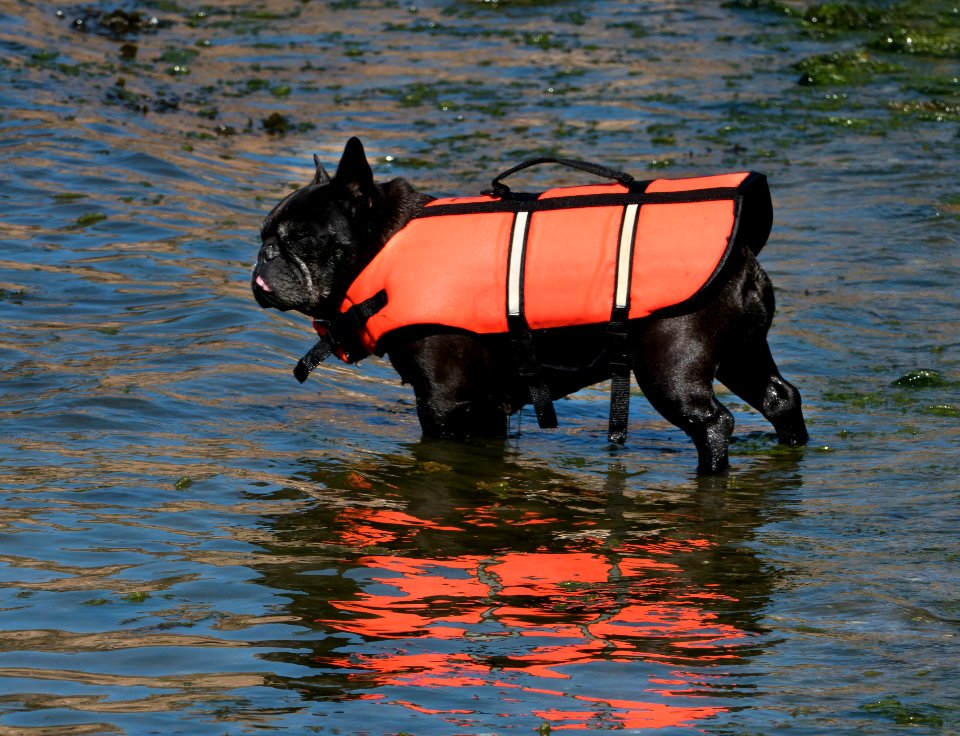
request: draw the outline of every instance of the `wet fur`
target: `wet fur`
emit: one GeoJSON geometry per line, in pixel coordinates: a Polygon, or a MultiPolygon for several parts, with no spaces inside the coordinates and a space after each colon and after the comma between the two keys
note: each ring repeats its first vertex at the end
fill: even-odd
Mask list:
{"type": "MultiPolygon", "coordinates": [[[[798,391],[780,376],[765,339],[775,311],[772,285],[750,249],[745,246],[729,261],[722,284],[691,310],[670,316],[631,321],[629,335],[631,365],[639,386],[654,408],[691,437],[698,451],[698,471],[712,474],[726,468],[734,417],[714,396],[713,381],[717,379],[771,421],[782,444],[799,445],[808,441],[798,391]]],[[[354,138],[348,142],[334,178],[330,177],[317,160],[315,180],[279,203],[262,224],[262,245],[252,277],[252,289],[259,304],[265,308],[292,309],[320,319],[330,319],[336,312],[350,283],[386,242],[429,199],[402,179],[376,185],[360,142],[354,138]]],[[[390,333],[381,346],[403,381],[413,386],[423,434],[436,437],[505,436],[509,415],[530,401],[527,386],[519,375],[508,338],[433,327],[412,327],[390,333]]],[[[608,378],[604,325],[535,331],[535,350],[554,399],[608,378]]]]}

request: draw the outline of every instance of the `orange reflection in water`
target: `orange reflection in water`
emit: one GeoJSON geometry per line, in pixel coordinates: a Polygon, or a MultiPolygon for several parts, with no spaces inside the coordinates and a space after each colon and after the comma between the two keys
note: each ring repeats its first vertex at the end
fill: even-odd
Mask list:
{"type": "MultiPolygon", "coordinates": [[[[374,688],[496,688],[503,703],[537,702],[526,712],[551,724],[552,729],[617,728],[660,728],[686,725],[726,710],[719,706],[698,704],[713,681],[730,679],[722,670],[705,678],[702,671],[740,658],[738,651],[751,634],[721,622],[710,606],[733,600],[712,583],[693,583],[675,558],[693,559],[712,545],[708,540],[663,540],[606,547],[602,540],[578,537],[569,550],[502,551],[487,555],[468,554],[437,559],[376,553],[359,558],[350,574],[361,589],[352,599],[331,602],[337,614],[319,621],[333,631],[357,635],[367,643],[323,662],[345,673],[358,688],[374,688]],[[618,697],[602,684],[613,677],[628,692],[643,693],[643,700],[618,697]],[[599,679],[592,676],[591,667],[606,666],[599,679]],[[640,668],[617,663],[647,663],[640,668]]],[[[344,512],[342,540],[356,546],[385,545],[423,529],[462,531],[393,511],[351,509],[344,512]]],[[[388,701],[424,713],[463,715],[475,712],[465,707],[437,709],[413,701],[406,697],[388,701]]],[[[367,692],[366,699],[385,699],[387,694],[367,692]]],[[[459,705],[471,702],[466,689],[459,705]]]]}

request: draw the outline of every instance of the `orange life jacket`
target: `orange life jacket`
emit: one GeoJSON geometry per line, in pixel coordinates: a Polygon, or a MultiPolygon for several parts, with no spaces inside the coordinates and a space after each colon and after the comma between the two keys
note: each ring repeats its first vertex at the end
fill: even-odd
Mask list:
{"type": "Polygon", "coordinates": [[[551,189],[532,199],[499,199],[488,196],[433,200],[387,243],[349,287],[341,313],[385,291],[386,305],[367,319],[359,334],[366,351],[379,354],[380,338],[398,328],[415,325],[439,325],[484,334],[509,332],[508,317],[523,315],[529,329],[608,323],[615,308],[627,309],[627,319],[639,319],[687,302],[708,286],[724,265],[735,242],[743,191],[760,189],[770,203],[764,178],[760,174],[740,173],[699,178],[653,181],[634,192],[619,183],[551,189]]]}
{"type": "Polygon", "coordinates": [[[300,361],[294,373],[301,382],[331,351],[351,363],[370,353],[383,354],[382,338],[403,327],[434,325],[485,334],[508,333],[512,336],[520,374],[527,381],[541,427],[557,426],[549,389],[543,380],[533,350],[532,330],[606,323],[611,387],[610,441],[624,441],[629,397],[627,322],[687,306],[715,282],[737,247],[748,247],[757,253],[765,245],[773,218],[765,176],[748,172],[685,179],[636,182],[628,175],[585,162],[554,159],[532,159],[495,178],[493,190],[480,197],[434,199],[386,243],[349,287],[337,318],[315,325],[322,340],[300,361]],[[613,179],[618,183],[550,189],[538,195],[512,194],[500,179],[532,164],[562,163],[613,179]]]}

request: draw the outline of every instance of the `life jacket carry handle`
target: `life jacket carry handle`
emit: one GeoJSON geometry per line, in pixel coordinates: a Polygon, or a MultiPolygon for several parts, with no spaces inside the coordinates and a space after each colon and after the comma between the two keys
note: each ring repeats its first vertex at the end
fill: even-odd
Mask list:
{"type": "Polygon", "coordinates": [[[512,191],[502,180],[524,169],[537,165],[549,163],[559,164],[605,178],[614,180],[628,188],[634,183],[635,179],[628,173],[612,169],[603,165],[581,160],[543,156],[529,159],[503,172],[492,180],[491,188],[482,192],[482,194],[502,199],[509,197],[512,191]]]}

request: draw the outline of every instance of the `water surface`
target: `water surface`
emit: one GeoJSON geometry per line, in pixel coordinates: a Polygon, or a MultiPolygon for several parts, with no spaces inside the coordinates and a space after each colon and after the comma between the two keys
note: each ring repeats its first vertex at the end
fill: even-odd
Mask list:
{"type": "MultiPolygon", "coordinates": [[[[270,733],[463,735],[541,732],[882,734],[959,732],[960,337],[958,12],[955,2],[836,4],[741,2],[469,0],[64,5],[8,0],[0,5],[0,412],[0,732],[7,734],[231,734],[270,733]],[[378,179],[403,176],[436,195],[475,194],[499,171],[531,155],[550,153],[596,160],[645,178],[755,169],[769,175],[776,225],[762,260],[777,286],[778,314],[770,342],[783,372],[802,390],[813,441],[805,450],[779,449],[767,423],[726,393],[738,421],[730,474],[699,480],[691,443],[635,397],[626,449],[605,445],[606,386],[586,390],[558,405],[562,428],[541,432],[530,412],[514,422],[506,446],[422,442],[411,393],[382,361],[324,366],[301,388],[289,371],[313,340],[307,319],[259,310],[248,291],[259,221],[282,195],[311,178],[313,152],[332,168],[350,134],[364,139],[378,179]]],[[[573,172],[544,168],[521,177],[529,189],[581,181],[573,172]]]]}

